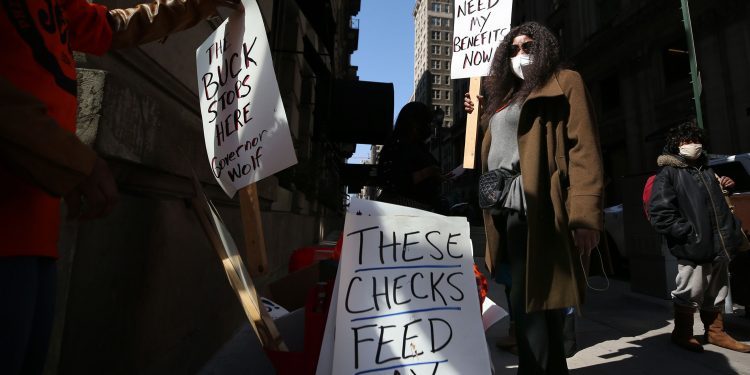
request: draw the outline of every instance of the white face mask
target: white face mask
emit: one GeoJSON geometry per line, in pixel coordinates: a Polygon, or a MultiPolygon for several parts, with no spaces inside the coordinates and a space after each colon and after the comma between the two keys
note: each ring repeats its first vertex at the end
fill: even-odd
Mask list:
{"type": "Polygon", "coordinates": [[[689,144],[679,146],[679,154],[686,159],[690,160],[694,160],[698,158],[702,153],[702,144],[693,143],[689,144]]]}
{"type": "Polygon", "coordinates": [[[513,71],[518,78],[524,79],[522,67],[529,65],[533,63],[533,55],[518,55],[511,58],[511,63],[513,71]]]}

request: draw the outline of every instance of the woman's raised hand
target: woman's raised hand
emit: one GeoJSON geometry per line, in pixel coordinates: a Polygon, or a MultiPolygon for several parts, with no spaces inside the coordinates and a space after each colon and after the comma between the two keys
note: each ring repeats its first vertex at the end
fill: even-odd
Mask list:
{"type": "MultiPolygon", "coordinates": [[[[473,101],[472,101],[469,93],[465,93],[464,107],[465,111],[466,112],[470,114],[474,111],[474,105],[473,101]]],[[[483,103],[483,96],[479,95],[478,94],[477,99],[478,100],[480,107],[483,103]]]]}

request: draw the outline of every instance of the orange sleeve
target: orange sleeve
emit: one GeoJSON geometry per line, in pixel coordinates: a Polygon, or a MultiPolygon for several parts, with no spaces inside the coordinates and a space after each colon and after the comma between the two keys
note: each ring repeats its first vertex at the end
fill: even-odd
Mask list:
{"type": "Polygon", "coordinates": [[[69,21],[68,30],[70,40],[70,44],[73,50],[98,55],[102,55],[110,49],[112,41],[112,29],[108,20],[108,10],[104,5],[88,3],[86,0],[64,0],[63,5],[64,9],[69,21]]]}

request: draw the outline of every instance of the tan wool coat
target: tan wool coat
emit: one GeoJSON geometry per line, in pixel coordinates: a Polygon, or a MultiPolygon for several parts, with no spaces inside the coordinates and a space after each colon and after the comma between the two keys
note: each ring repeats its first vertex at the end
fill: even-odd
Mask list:
{"type": "MultiPolygon", "coordinates": [[[[518,144],[524,191],[527,205],[528,237],[526,272],[526,312],[578,306],[582,303],[585,290],[584,273],[578,251],[573,244],[571,231],[579,227],[603,231],[603,192],[604,186],[599,138],[590,99],[582,79],[578,73],[570,70],[560,70],[546,84],[532,92],[522,105],[518,128],[518,144]]],[[[488,269],[494,273],[494,265],[501,253],[499,235],[493,224],[492,217],[486,210],[484,214],[487,242],[485,260],[488,269]]],[[[487,172],[487,160],[492,133],[485,130],[481,149],[482,171],[487,172]]]]}

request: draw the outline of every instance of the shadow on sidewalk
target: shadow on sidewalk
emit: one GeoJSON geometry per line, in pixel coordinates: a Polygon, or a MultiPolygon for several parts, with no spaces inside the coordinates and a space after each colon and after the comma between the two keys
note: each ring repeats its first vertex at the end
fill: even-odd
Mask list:
{"type": "Polygon", "coordinates": [[[663,333],[658,335],[627,343],[618,340],[624,347],[611,351],[613,352],[598,355],[599,363],[592,363],[583,367],[571,369],[569,374],[576,375],[584,375],[655,374],[674,374],[678,373],[693,374],[741,374],[732,367],[727,356],[720,352],[714,351],[715,347],[706,346],[706,351],[702,353],[693,353],[675,346],[670,341],[670,333],[663,333]]]}
{"type": "MultiPolygon", "coordinates": [[[[704,353],[693,353],[676,346],[669,341],[672,328],[673,313],[671,301],[656,298],[631,292],[629,283],[619,280],[610,280],[610,287],[606,292],[588,291],[582,310],[576,321],[576,333],[579,353],[567,360],[571,375],[618,375],[623,374],[654,375],[682,373],[689,374],[749,374],[750,355],[733,352],[706,344],[704,353]]],[[[498,374],[513,374],[517,372],[518,357],[496,347],[495,342],[508,333],[508,317],[486,331],[486,335],[492,361],[498,374]]],[[[738,340],[745,341],[750,337],[750,320],[735,315],[726,317],[725,321],[727,331],[738,340]]],[[[489,296],[499,305],[507,309],[503,286],[489,279],[489,296]]],[[[694,333],[702,338],[703,328],[696,313],[694,333]]],[[[604,279],[593,277],[590,282],[596,286],[604,285],[604,279]]]]}
{"type": "MultiPolygon", "coordinates": [[[[581,375],[588,374],[663,374],[668,373],[735,374],[740,373],[730,364],[733,359],[735,364],[746,356],[750,361],[750,354],[740,354],[706,344],[704,353],[693,353],[678,347],[670,342],[673,315],[671,302],[630,292],[628,283],[614,281],[607,292],[590,292],[583,310],[583,315],[578,319],[577,334],[579,353],[568,360],[571,374],[581,375]]],[[[750,333],[750,325],[746,325],[735,317],[729,317],[726,328],[733,337],[745,341],[750,333]]],[[[694,332],[702,341],[703,327],[696,313],[694,332]]]]}

